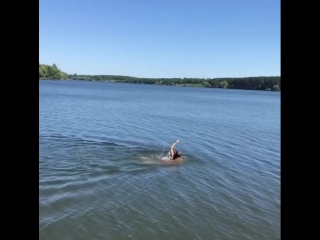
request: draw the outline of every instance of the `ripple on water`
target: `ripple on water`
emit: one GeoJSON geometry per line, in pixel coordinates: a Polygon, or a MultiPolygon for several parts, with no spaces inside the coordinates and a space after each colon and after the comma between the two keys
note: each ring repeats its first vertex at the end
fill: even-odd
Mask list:
{"type": "Polygon", "coordinates": [[[278,96],[271,93],[216,89],[195,89],[164,86],[125,85],[71,81],[55,82],[48,81],[40,84],[39,185],[39,239],[167,239],[280,239],[280,145],[279,102],[278,96]],[[187,157],[185,163],[180,166],[166,166],[157,161],[156,157],[169,151],[170,144],[177,139],[181,139],[177,148],[187,157]],[[155,164],[147,164],[141,158],[153,159],[155,164]]]}

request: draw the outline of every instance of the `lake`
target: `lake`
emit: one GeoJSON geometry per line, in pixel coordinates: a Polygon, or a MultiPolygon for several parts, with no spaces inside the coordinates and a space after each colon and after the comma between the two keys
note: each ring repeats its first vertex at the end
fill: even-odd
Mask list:
{"type": "Polygon", "coordinates": [[[280,239],[280,92],[221,89],[129,84],[81,81],[61,81],[39,80],[39,89],[40,126],[39,133],[39,240],[96,239],[139,239],[209,240],[242,239],[267,240],[280,239]],[[160,159],[168,153],[171,144],[177,140],[181,140],[174,149],[182,152],[185,161],[180,165],[167,165],[160,159]]]}

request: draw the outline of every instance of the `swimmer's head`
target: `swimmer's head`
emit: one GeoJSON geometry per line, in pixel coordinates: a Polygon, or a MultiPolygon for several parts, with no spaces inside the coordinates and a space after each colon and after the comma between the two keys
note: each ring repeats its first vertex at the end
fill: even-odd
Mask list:
{"type": "Polygon", "coordinates": [[[173,160],[178,158],[182,156],[181,151],[176,151],[173,157],[173,160]]]}

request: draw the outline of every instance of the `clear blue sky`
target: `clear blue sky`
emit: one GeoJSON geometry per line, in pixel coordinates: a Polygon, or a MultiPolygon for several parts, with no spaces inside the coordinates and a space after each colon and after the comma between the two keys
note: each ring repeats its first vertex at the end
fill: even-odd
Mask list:
{"type": "Polygon", "coordinates": [[[108,0],[40,0],[39,55],[39,61],[43,64],[56,64],[61,70],[70,74],[90,74],[123,75],[139,77],[236,77],[259,76],[280,76],[280,0],[108,0]]]}

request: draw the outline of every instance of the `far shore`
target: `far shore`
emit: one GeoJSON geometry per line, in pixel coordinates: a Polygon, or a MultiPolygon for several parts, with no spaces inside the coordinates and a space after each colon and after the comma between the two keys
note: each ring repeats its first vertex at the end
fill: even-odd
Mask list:
{"type": "Polygon", "coordinates": [[[274,90],[270,88],[262,89],[254,89],[242,88],[238,88],[219,86],[212,86],[207,83],[206,80],[202,80],[207,84],[200,83],[202,84],[196,83],[198,84],[184,83],[174,83],[166,84],[162,82],[163,83],[156,83],[135,82],[122,80],[107,80],[87,79],[77,79],[71,78],[61,79],[43,78],[39,78],[39,80],[43,80],[60,81],[88,81],[99,82],[118,83],[122,83],[141,84],[155,85],[164,86],[174,86],[178,87],[207,88],[215,88],[230,89],[249,90],[268,91],[276,91],[280,93],[281,89],[277,90],[274,90]]]}

